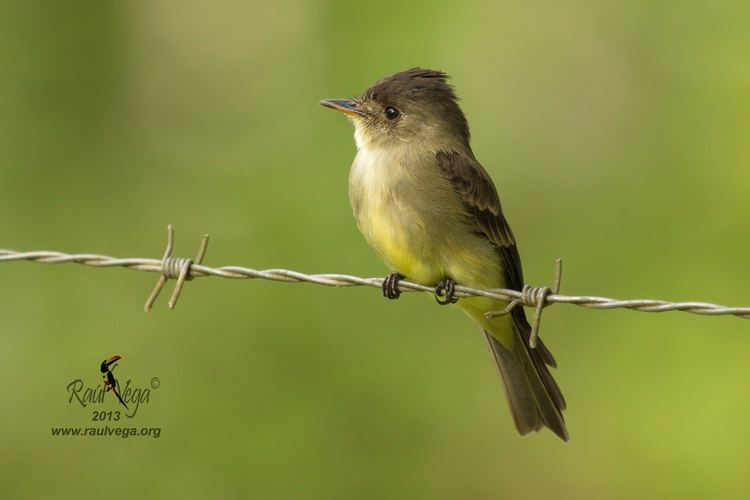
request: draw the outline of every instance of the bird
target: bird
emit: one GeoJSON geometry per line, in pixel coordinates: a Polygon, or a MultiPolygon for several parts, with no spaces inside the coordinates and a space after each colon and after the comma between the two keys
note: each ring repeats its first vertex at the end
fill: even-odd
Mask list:
{"type": "Polygon", "coordinates": [[[111,390],[112,390],[122,405],[127,409],[128,409],[118,390],[118,383],[109,367],[121,359],[121,356],[116,355],[104,360],[103,360],[100,366],[100,369],[105,387],[105,392],[111,390]]]}
{"type": "Polygon", "coordinates": [[[497,190],[490,176],[476,158],[471,148],[469,126],[448,75],[442,71],[415,67],[378,80],[356,99],[322,99],[320,105],[342,112],[353,123],[356,152],[349,174],[349,199],[358,228],[370,246],[391,271],[383,281],[382,292],[388,299],[397,299],[401,293],[398,284],[403,279],[434,287],[436,300],[443,305],[456,304],[479,326],[485,337],[498,370],[515,427],[521,436],[547,428],[564,441],[569,439],[563,414],[567,402],[549,370],[557,366],[554,357],[540,339],[535,348],[529,347],[530,327],[523,308],[517,306],[507,315],[488,317],[484,313],[504,309],[509,302],[485,297],[455,297],[455,285],[479,288],[505,288],[521,291],[524,284],[521,262],[515,237],[502,210],[497,190]]]}

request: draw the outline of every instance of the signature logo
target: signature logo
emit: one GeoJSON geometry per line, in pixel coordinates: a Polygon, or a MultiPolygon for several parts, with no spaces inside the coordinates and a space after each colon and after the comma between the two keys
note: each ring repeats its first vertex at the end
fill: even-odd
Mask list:
{"type": "MultiPolygon", "coordinates": [[[[117,399],[116,405],[122,405],[125,409],[124,415],[129,418],[133,418],[138,412],[141,405],[148,404],[151,398],[151,391],[159,388],[160,382],[157,377],[151,377],[149,385],[138,384],[129,378],[125,378],[119,370],[117,379],[113,372],[119,365],[118,361],[122,359],[118,354],[101,361],[100,370],[103,384],[98,384],[87,385],[82,378],[77,378],[69,382],[66,387],[69,405],[76,402],[85,408],[91,405],[106,405],[105,395],[110,392],[114,393],[117,399]]],[[[109,397],[110,402],[115,400],[109,397]]]]}

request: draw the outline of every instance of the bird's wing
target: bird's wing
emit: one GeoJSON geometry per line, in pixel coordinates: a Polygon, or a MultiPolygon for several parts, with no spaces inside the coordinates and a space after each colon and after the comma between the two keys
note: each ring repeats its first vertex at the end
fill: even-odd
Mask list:
{"type": "MultiPolygon", "coordinates": [[[[450,182],[466,207],[467,212],[473,216],[480,230],[496,248],[503,265],[505,288],[521,291],[524,283],[520,257],[512,230],[504,216],[496,189],[489,175],[479,162],[471,156],[453,151],[441,151],[436,154],[439,167],[450,182]]],[[[530,330],[523,307],[516,307],[510,312],[521,335],[527,342],[530,330]]],[[[540,342],[536,349],[546,364],[555,367],[556,363],[548,349],[540,342]]]]}
{"type": "Polygon", "coordinates": [[[520,291],[523,286],[523,278],[520,259],[512,231],[503,214],[496,189],[489,175],[477,160],[471,157],[452,151],[439,151],[437,155],[437,161],[443,173],[450,182],[466,207],[468,213],[474,217],[481,231],[498,250],[504,262],[505,287],[520,291]]]}

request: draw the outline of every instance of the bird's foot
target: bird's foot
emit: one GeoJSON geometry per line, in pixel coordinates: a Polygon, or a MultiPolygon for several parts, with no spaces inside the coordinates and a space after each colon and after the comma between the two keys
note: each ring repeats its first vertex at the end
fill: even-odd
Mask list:
{"type": "Polygon", "coordinates": [[[398,287],[398,282],[405,278],[402,274],[395,272],[387,275],[383,281],[382,286],[382,290],[384,297],[392,300],[400,298],[401,292],[398,287]]]}
{"type": "Polygon", "coordinates": [[[442,279],[435,288],[435,297],[437,302],[442,305],[452,304],[457,302],[458,298],[454,296],[455,292],[456,282],[450,278],[442,279]]]}

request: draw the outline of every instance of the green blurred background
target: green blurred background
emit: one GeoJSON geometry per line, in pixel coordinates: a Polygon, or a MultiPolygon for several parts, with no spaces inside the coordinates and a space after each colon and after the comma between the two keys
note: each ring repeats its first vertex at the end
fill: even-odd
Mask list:
{"type": "MultiPolygon", "coordinates": [[[[354,152],[351,127],[343,117],[316,105],[320,98],[355,96],[379,77],[416,65],[449,71],[472,125],[474,152],[494,178],[521,247],[528,283],[550,283],[555,256],[565,258],[564,293],[750,304],[748,273],[750,158],[750,5],[747,1],[399,2],[33,2],[4,1],[0,18],[0,247],[160,258],[168,222],[176,225],[176,255],[193,255],[203,231],[213,236],[205,263],[377,276],[386,271],[356,230],[347,199],[347,174],[354,152]]],[[[204,279],[188,284],[175,311],[166,308],[171,283],[149,315],[141,307],[157,276],[123,270],[12,263],[0,265],[0,493],[6,498],[156,497],[322,498],[738,498],[747,493],[750,432],[750,323],[737,319],[553,307],[544,314],[542,334],[560,362],[555,375],[567,396],[570,443],[563,444],[548,432],[521,439],[515,433],[492,362],[478,330],[455,308],[440,308],[429,298],[406,294],[399,302],[384,301],[377,290],[204,279]],[[90,425],[90,411],[67,404],[66,384],[76,376],[97,385],[101,358],[122,354],[121,374],[141,383],[156,375],[162,383],[133,421],[163,428],[161,438],[52,438],[51,425],[90,425]]]]}

